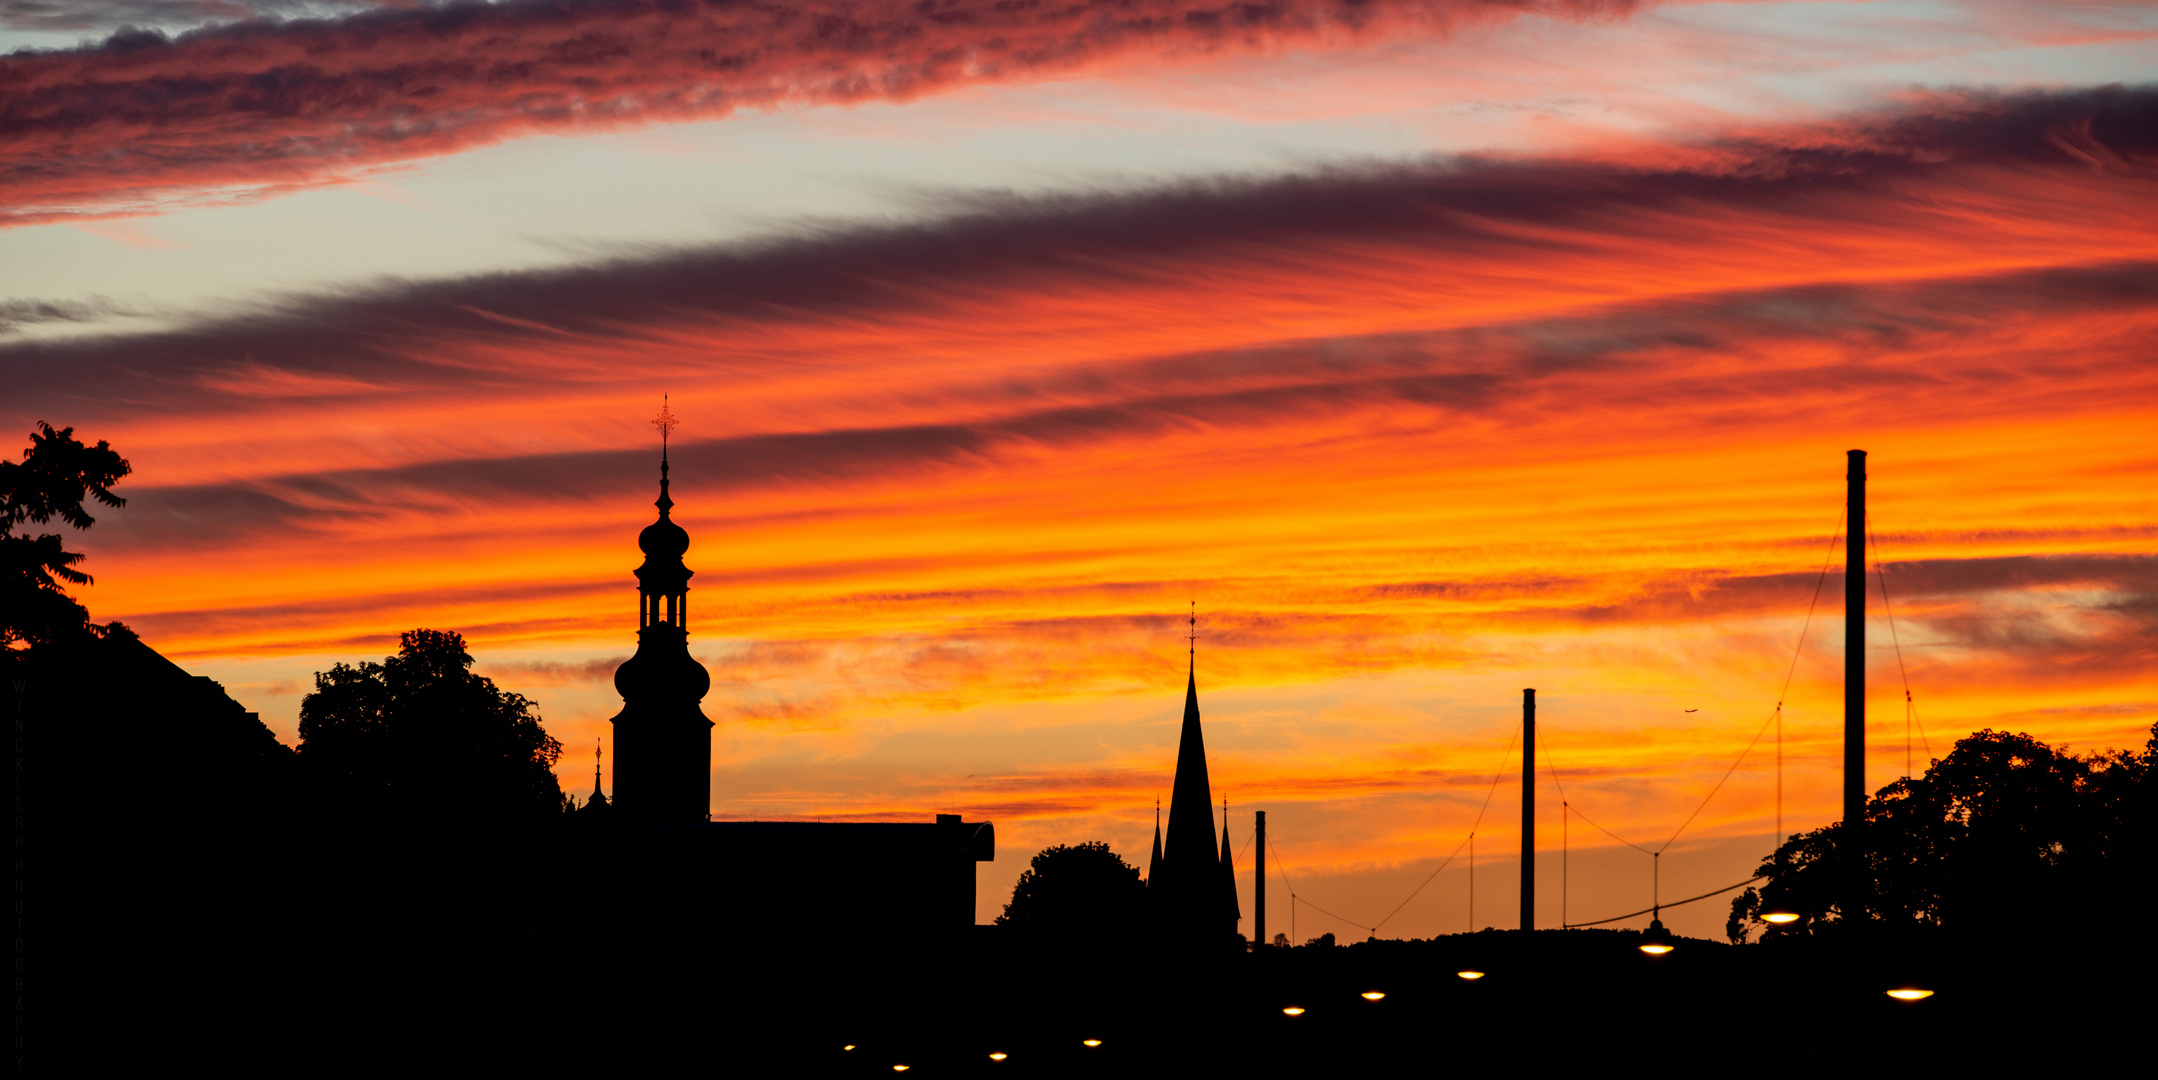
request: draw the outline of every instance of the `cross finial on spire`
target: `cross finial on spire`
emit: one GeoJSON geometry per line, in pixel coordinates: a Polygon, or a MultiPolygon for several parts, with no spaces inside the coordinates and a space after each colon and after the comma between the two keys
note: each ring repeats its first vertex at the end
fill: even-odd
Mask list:
{"type": "Polygon", "coordinates": [[[672,414],[669,405],[669,395],[663,394],[663,407],[659,415],[651,423],[661,431],[663,438],[663,443],[680,422],[678,418],[672,414]]]}
{"type": "Polygon", "coordinates": [[[669,483],[668,477],[669,467],[667,452],[668,437],[673,429],[679,426],[680,421],[671,411],[668,402],[668,395],[663,395],[663,406],[661,412],[650,422],[661,432],[663,447],[661,470],[661,496],[655,503],[660,509],[664,517],[674,503],[668,493],[669,483]]]}
{"type": "Polygon", "coordinates": [[[1188,621],[1188,654],[1192,665],[1195,670],[1196,612],[1196,603],[1194,599],[1191,603],[1191,609],[1188,621]]]}
{"type": "Polygon", "coordinates": [[[668,404],[669,396],[663,393],[663,408],[656,418],[650,422],[662,433],[663,447],[663,460],[666,453],[666,446],[672,430],[679,426],[680,421],[671,411],[668,404]]]}

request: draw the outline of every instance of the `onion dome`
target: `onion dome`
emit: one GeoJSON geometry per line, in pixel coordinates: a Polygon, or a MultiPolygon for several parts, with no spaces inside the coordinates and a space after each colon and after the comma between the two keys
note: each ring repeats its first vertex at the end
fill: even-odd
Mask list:
{"type": "MultiPolygon", "coordinates": [[[[711,679],[708,670],[677,644],[674,648],[642,649],[618,666],[614,679],[616,689],[625,701],[699,701],[710,691],[711,679]]],[[[678,631],[674,641],[681,641],[678,631]]]]}
{"type": "Polygon", "coordinates": [[[663,512],[660,518],[641,532],[638,539],[638,546],[642,552],[651,557],[680,559],[691,542],[686,531],[663,512]]]}

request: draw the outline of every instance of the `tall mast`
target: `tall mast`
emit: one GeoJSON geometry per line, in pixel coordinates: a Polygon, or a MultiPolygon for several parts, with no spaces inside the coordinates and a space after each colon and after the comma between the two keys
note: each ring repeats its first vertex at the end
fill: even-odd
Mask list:
{"type": "Polygon", "coordinates": [[[1867,532],[1865,488],[1867,451],[1851,449],[1848,453],[1845,608],[1844,753],[1843,822],[1846,886],[1843,908],[1845,919],[1860,919],[1865,907],[1866,884],[1862,834],[1866,799],[1865,714],[1866,645],[1864,552],[1867,532]]]}
{"type": "Polygon", "coordinates": [[[1522,767],[1522,804],[1520,890],[1520,926],[1523,931],[1533,930],[1534,922],[1535,878],[1535,693],[1535,689],[1523,689],[1523,731],[1524,751],[1522,767]]]}

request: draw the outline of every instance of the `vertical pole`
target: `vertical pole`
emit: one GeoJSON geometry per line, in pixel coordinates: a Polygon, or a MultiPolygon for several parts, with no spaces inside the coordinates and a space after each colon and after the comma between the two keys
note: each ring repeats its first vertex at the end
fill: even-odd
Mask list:
{"type": "Polygon", "coordinates": [[[1266,814],[1264,810],[1255,812],[1255,846],[1257,853],[1255,867],[1255,907],[1254,942],[1259,945],[1267,944],[1266,932],[1266,814]]]}
{"type": "Polygon", "coordinates": [[[1845,637],[1843,830],[1846,849],[1844,914],[1847,921],[1859,918],[1864,907],[1864,865],[1860,835],[1866,798],[1865,753],[1865,666],[1866,662],[1864,545],[1867,532],[1865,494],[1866,450],[1849,450],[1848,455],[1847,490],[1847,546],[1845,604],[1845,637]]]}
{"type": "Polygon", "coordinates": [[[1524,744],[1521,811],[1520,926],[1523,931],[1533,930],[1535,890],[1535,748],[1536,742],[1535,689],[1523,689],[1523,740],[1524,744]]]}

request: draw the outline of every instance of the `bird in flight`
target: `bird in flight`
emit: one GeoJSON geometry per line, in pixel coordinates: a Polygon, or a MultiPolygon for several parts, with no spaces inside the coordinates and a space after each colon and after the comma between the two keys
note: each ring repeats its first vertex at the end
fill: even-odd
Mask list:
{"type": "Polygon", "coordinates": [[[1699,711],[1698,709],[1689,709],[1685,710],[1682,710],[1686,713],[1695,713],[1699,711]]]}

